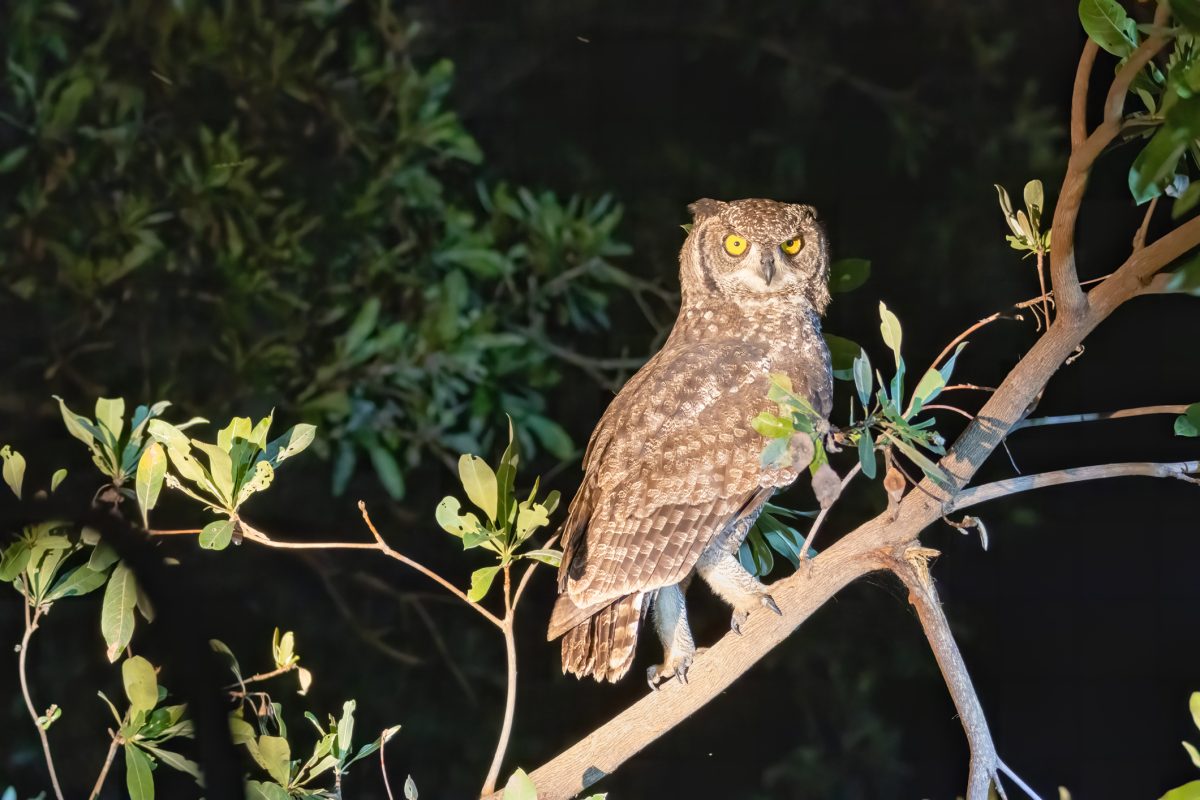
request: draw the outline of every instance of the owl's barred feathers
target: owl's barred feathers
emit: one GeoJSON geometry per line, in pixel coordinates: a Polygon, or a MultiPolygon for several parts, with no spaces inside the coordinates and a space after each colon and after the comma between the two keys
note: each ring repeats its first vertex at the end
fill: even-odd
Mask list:
{"type": "Polygon", "coordinates": [[[828,258],[824,235],[811,208],[766,200],[720,201],[702,200],[690,206],[696,221],[681,251],[682,308],[667,342],[621,390],[598,423],[584,457],[584,478],[562,529],[564,554],[559,576],[560,595],[551,619],[549,639],[565,634],[562,646],[564,672],[616,681],[631,665],[639,627],[657,589],[684,581],[705,549],[715,543],[734,551],[768,497],[797,478],[796,469],[764,469],[759,462],[764,439],[750,427],[750,419],[773,406],[766,400],[770,373],[783,371],[821,414],[829,413],[832,391],[828,353],[820,334],[819,315],[827,301],[828,258]],[[744,260],[729,256],[720,241],[731,232],[747,238],[753,246],[744,260]],[[777,259],[777,281],[759,279],[756,259],[777,259]],[[779,243],[800,236],[806,245],[793,259],[780,257],[779,243]]]}

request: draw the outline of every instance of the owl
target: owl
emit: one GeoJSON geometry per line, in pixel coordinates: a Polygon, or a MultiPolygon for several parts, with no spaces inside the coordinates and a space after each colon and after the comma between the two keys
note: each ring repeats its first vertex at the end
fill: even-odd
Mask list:
{"type": "Polygon", "coordinates": [[[832,407],[832,376],[829,352],[821,335],[820,318],[830,299],[827,285],[829,258],[825,233],[812,207],[759,199],[722,202],[705,198],[689,206],[694,220],[680,253],[681,309],[665,345],[621,389],[596,426],[583,457],[584,477],[562,527],[563,559],[547,639],[562,637],[563,672],[615,682],[630,670],[640,629],[649,611],[665,652],[663,662],[647,671],[651,688],[673,677],[684,683],[696,651],[687,618],[685,591],[696,573],[733,609],[731,627],[736,633],[752,611],[765,608],[781,613],[761,582],[744,569],[735,554],[771,494],[797,479],[798,469],[765,467],[759,459],[766,441],[749,424],[758,413],[775,408],[767,399],[771,373],[787,374],[795,391],[825,418],[832,407]]]}

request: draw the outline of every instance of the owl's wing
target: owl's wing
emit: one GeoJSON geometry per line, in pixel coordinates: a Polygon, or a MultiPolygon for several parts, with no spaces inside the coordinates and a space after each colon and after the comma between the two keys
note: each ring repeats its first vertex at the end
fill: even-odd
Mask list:
{"type": "MultiPolygon", "coordinates": [[[[765,347],[739,341],[709,341],[662,351],[621,390],[597,427],[586,454],[584,483],[572,503],[564,529],[564,560],[559,582],[577,606],[587,609],[625,595],[677,583],[691,570],[703,549],[736,519],[756,513],[775,488],[796,480],[794,469],[764,470],[759,463],[764,438],[750,427],[750,421],[758,412],[774,407],[766,400],[771,364],[765,347]]],[[[796,390],[816,395],[815,386],[806,391],[804,374],[792,376],[796,390]]]]}

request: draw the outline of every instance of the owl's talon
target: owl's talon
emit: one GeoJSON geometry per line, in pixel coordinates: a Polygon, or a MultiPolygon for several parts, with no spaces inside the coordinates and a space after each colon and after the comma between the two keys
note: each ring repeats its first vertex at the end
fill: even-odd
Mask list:
{"type": "Polygon", "coordinates": [[[764,594],[761,600],[762,605],[769,609],[779,616],[783,616],[783,613],[777,604],[770,595],[764,594]]]}
{"type": "Polygon", "coordinates": [[[676,678],[682,684],[688,684],[687,674],[695,656],[695,651],[689,651],[679,655],[669,656],[664,663],[650,667],[647,671],[647,680],[650,687],[653,691],[659,691],[662,685],[672,678],[676,678]]]}
{"type": "Polygon", "coordinates": [[[745,623],[750,613],[743,611],[735,611],[731,618],[731,624],[730,626],[733,633],[737,635],[742,635],[741,626],[745,623]]]}

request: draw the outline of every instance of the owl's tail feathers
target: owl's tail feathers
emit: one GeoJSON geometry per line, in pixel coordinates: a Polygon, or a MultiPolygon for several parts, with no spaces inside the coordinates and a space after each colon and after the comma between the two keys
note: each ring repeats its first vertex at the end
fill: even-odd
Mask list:
{"type": "Polygon", "coordinates": [[[562,658],[563,672],[582,678],[590,675],[598,681],[616,682],[628,672],[633,660],[639,630],[647,595],[640,592],[614,601],[598,610],[594,608],[578,609],[565,593],[559,597],[552,614],[548,638],[552,639],[565,633],[562,644],[562,658]]]}

